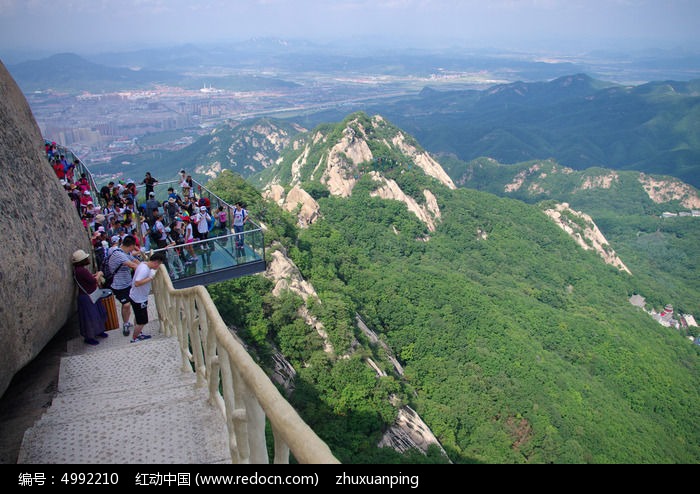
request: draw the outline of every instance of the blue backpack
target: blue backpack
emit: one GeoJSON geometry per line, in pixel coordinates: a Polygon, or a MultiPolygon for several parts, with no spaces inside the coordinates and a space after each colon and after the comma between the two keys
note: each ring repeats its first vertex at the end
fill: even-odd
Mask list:
{"type": "Polygon", "coordinates": [[[162,235],[161,231],[157,229],[157,223],[154,222],[149,231],[149,236],[151,240],[151,242],[156,243],[161,239],[162,235]]]}

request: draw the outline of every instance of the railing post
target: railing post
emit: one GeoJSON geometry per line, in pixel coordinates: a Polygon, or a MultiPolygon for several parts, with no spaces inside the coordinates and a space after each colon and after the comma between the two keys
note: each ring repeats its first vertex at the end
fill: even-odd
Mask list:
{"type": "Polygon", "coordinates": [[[276,427],[271,426],[274,439],[274,464],[289,464],[289,455],[290,451],[289,447],[285,442],[281,436],[277,431],[276,427]]]}

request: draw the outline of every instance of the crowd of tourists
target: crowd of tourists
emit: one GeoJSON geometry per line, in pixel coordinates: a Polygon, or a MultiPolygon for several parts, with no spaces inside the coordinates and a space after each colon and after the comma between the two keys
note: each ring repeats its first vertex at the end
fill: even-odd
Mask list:
{"type": "Polygon", "coordinates": [[[157,200],[154,188],[159,181],[148,172],[139,184],[144,186],[143,200],[139,200],[139,189],[133,180],[110,182],[102,187],[96,198],[86,173],[81,171],[79,159],[68,161],[55,142],[45,142],[46,154],[50,165],[66,191],[91,238],[93,251],[89,253],[79,249],[73,253],[74,276],[79,289],[78,306],[81,333],[86,344],[97,345],[100,338],[109,337],[104,329],[106,314],[103,304],[91,297],[100,287],[109,288],[120,303],[123,323],[122,332],[127,337],[133,328],[132,343],[150,338],[141,331],[148,320],[147,307],[150,284],[159,265],[164,264],[170,270],[164,248],[171,247],[173,267],[182,274],[186,268],[199,260],[198,252],[203,255],[205,267],[211,265],[211,251],[215,247],[209,242],[200,242],[208,239],[213,232],[223,235],[228,235],[228,217],[232,218],[236,253],[242,253],[244,248],[243,233],[248,213],[243,203],[237,202],[233,208],[220,204],[213,208],[208,197],[197,197],[193,178],[181,169],[179,188],[169,187],[167,198],[162,203],[157,200]],[[158,250],[146,259],[145,253],[158,250]],[[130,322],[132,310],[136,326],[130,322]]]}

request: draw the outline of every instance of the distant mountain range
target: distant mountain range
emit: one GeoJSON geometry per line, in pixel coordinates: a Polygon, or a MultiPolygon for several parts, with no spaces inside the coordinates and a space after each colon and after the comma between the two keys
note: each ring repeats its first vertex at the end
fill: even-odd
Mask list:
{"type": "Polygon", "coordinates": [[[141,70],[135,70],[103,65],[91,62],[77,55],[71,53],[55,54],[45,59],[19,63],[9,67],[13,77],[24,92],[51,89],[67,91],[75,91],[80,88],[84,90],[96,89],[100,92],[135,89],[150,87],[155,83],[169,83],[182,80],[182,76],[174,72],[147,69],[141,70]]]}
{"type": "MultiPolygon", "coordinates": [[[[8,67],[23,92],[54,90],[59,92],[78,93],[85,91],[100,93],[119,91],[128,91],[152,88],[156,85],[168,85],[193,89],[202,88],[202,76],[192,74],[190,66],[185,65],[187,53],[174,52],[177,56],[177,62],[167,68],[148,68],[135,63],[124,66],[119,64],[118,56],[108,65],[93,62],[72,53],[56,54],[45,59],[22,62],[8,67]]],[[[220,89],[242,90],[291,88],[296,87],[295,83],[261,75],[223,75],[210,77],[220,89]]]]}
{"type": "MultiPolygon", "coordinates": [[[[451,156],[463,161],[489,156],[504,164],[551,158],[570,168],[584,169],[592,166],[670,175],[700,187],[700,79],[685,81],[659,81],[638,85],[622,85],[595,79],[586,74],[562,75],[562,69],[570,70],[580,68],[570,64],[556,63],[530,75],[557,76],[547,82],[517,82],[496,85],[483,90],[438,90],[427,86],[419,94],[372,102],[350,102],[336,109],[295,117],[291,121],[306,128],[343,119],[348,113],[359,110],[384,116],[415,137],[435,156],[451,156]]],[[[429,53],[397,54],[393,60],[388,53],[378,53],[370,57],[352,57],[346,49],[334,58],[313,44],[284,42],[280,40],[252,40],[216,50],[187,45],[178,50],[146,50],[141,52],[106,54],[95,58],[115,65],[101,65],[71,54],[55,55],[43,60],[25,62],[8,67],[23,91],[92,89],[97,92],[144,88],[159,83],[196,89],[201,87],[202,77],[193,75],[199,67],[212,67],[217,59],[225,67],[237,67],[240,73],[215,76],[217,88],[242,90],[293,89],[301,83],[289,81],[289,74],[312,73],[315,62],[320,73],[384,73],[429,75],[450,69],[488,67],[499,59],[486,57],[465,67],[465,57],[447,52],[431,62],[429,53]],[[254,65],[262,60],[288,71],[285,75],[272,77],[256,75],[254,65]],[[243,75],[243,69],[254,71],[243,75]]],[[[532,61],[524,62],[505,58],[500,63],[513,69],[515,73],[523,73],[539,65],[532,61]]]]}
{"type": "MultiPolygon", "coordinates": [[[[360,110],[383,115],[417,138],[430,152],[440,156],[452,156],[466,162],[481,157],[491,157],[502,163],[515,163],[536,159],[553,158],[564,166],[580,169],[597,166],[671,175],[696,186],[700,184],[700,80],[684,82],[666,81],[633,86],[623,86],[595,80],[584,74],[559,77],[551,82],[517,83],[494,86],[486,90],[437,91],[427,88],[418,95],[369,105],[363,104],[351,105],[347,110],[360,110]]],[[[298,121],[308,127],[326,121],[343,118],[339,111],[311,115],[298,121]]]]}

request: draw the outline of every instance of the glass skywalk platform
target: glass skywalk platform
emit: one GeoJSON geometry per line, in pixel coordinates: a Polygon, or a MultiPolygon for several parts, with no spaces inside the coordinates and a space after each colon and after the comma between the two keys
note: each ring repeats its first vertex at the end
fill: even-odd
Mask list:
{"type": "Polygon", "coordinates": [[[161,251],[166,253],[167,261],[165,265],[175,288],[183,288],[199,285],[206,285],[265,271],[266,267],[264,256],[263,238],[261,230],[257,229],[238,234],[213,230],[209,235],[219,235],[209,239],[152,251],[157,252],[161,251]],[[243,244],[239,248],[236,245],[237,240],[243,244]]]}
{"type": "MultiPolygon", "coordinates": [[[[167,247],[163,249],[154,249],[153,252],[162,251],[166,253],[167,261],[166,267],[174,287],[179,289],[199,285],[206,285],[261,272],[266,270],[264,240],[262,229],[250,219],[245,225],[245,232],[238,234],[232,232],[234,206],[230,205],[217,196],[203,185],[193,180],[197,198],[207,198],[210,205],[209,209],[212,216],[218,214],[218,208],[222,207],[227,216],[226,230],[216,226],[208,233],[209,239],[181,245],[167,247]]],[[[167,181],[156,184],[154,188],[155,199],[161,204],[159,211],[163,216],[163,225],[170,226],[172,221],[164,207],[167,202],[167,190],[170,186],[179,193],[179,182],[167,181]]],[[[144,200],[138,201],[143,204],[144,200]]]]}

